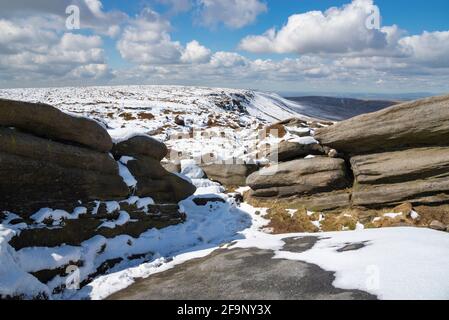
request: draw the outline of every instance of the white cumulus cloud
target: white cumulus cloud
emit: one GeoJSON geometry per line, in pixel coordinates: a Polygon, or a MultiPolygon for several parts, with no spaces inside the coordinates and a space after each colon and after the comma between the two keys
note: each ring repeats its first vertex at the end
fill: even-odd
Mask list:
{"type": "Polygon", "coordinates": [[[90,70],[89,74],[83,73],[84,77],[96,78],[101,74],[105,74],[109,71],[105,61],[102,38],[96,34],[91,36],[69,33],[59,33],[51,27],[55,24],[46,18],[33,17],[29,19],[20,19],[12,20],[0,19],[0,68],[7,79],[19,82],[23,80],[36,81],[59,80],[77,77],[82,74],[74,71],[83,69],[90,70]]]}
{"type": "Polygon", "coordinates": [[[120,30],[120,25],[126,22],[128,15],[121,11],[117,10],[105,11],[103,7],[103,3],[99,0],[42,0],[38,1],[34,0],[24,0],[6,1],[1,1],[0,19],[2,17],[9,19],[34,16],[54,19],[59,17],[59,28],[64,30],[65,24],[65,19],[67,18],[66,9],[69,5],[74,5],[78,7],[80,11],[80,27],[83,29],[90,29],[99,34],[113,37],[117,36],[120,30]]]}
{"type": "Polygon", "coordinates": [[[177,63],[180,59],[182,55],[182,47],[180,43],[176,41],[172,41],[169,32],[171,28],[170,23],[155,12],[148,8],[143,10],[137,18],[131,21],[129,25],[125,27],[123,33],[117,43],[117,47],[122,57],[129,61],[140,64],[166,64],[177,63]]]}
{"type": "Polygon", "coordinates": [[[245,66],[248,64],[248,59],[236,53],[232,52],[224,52],[220,51],[215,53],[212,58],[210,64],[213,67],[218,68],[222,67],[223,68],[240,67],[245,66]]]}
{"type": "Polygon", "coordinates": [[[282,53],[342,53],[372,49],[382,49],[388,45],[389,30],[385,30],[367,27],[367,23],[373,13],[379,12],[379,8],[370,0],[356,0],[340,8],[334,7],[324,12],[318,11],[312,11],[300,14],[296,14],[289,17],[287,22],[280,30],[270,29],[262,35],[253,35],[245,37],[240,44],[240,48],[247,51],[259,53],[267,52],[282,53]]]}
{"type": "Polygon", "coordinates": [[[185,49],[181,57],[181,61],[185,63],[204,63],[209,61],[210,60],[211,52],[209,49],[201,45],[198,41],[194,40],[187,44],[185,49]]]}
{"type": "Polygon", "coordinates": [[[449,67],[449,31],[445,31],[443,32],[425,32],[420,35],[417,35],[405,37],[399,40],[399,44],[401,45],[403,51],[410,56],[413,62],[426,65],[430,67],[449,67]]]}
{"type": "Polygon", "coordinates": [[[170,34],[171,26],[169,21],[151,9],[146,8],[132,21],[125,28],[117,43],[117,47],[122,57],[131,62],[141,65],[155,65],[193,63],[204,63],[209,61],[212,52],[197,41],[193,40],[184,47],[180,42],[172,40],[170,34]]]}

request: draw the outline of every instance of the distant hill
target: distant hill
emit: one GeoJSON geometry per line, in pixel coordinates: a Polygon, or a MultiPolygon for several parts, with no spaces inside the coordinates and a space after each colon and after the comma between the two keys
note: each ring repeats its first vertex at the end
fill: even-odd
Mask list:
{"type": "MultiPolygon", "coordinates": [[[[365,100],[349,98],[342,98],[319,96],[306,96],[302,97],[287,97],[287,99],[296,102],[305,107],[306,107],[308,112],[304,115],[338,121],[347,119],[365,113],[374,112],[388,107],[398,103],[398,101],[382,100],[365,100]]],[[[304,109],[298,110],[291,106],[289,107],[293,110],[304,114],[304,109]]]]}

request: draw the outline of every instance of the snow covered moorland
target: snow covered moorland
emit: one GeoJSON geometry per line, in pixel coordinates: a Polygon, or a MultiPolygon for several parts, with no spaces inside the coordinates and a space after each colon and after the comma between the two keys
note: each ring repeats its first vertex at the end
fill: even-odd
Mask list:
{"type": "MultiPolygon", "coordinates": [[[[156,86],[134,86],[130,87],[109,87],[0,90],[0,98],[48,103],[66,112],[95,119],[105,127],[116,143],[139,134],[149,135],[165,143],[169,149],[170,160],[180,159],[177,175],[196,186],[195,194],[179,203],[179,210],[186,216],[185,221],[158,229],[152,228],[135,237],[122,234],[115,236],[96,235],[76,245],[35,246],[13,247],[10,242],[15,236],[30,230],[57,229],[69,222],[78,220],[88,214],[99,215],[100,207],[104,208],[105,214],[98,229],[114,230],[133,222],[131,206],[150,214],[149,209],[154,203],[154,198],[134,196],[122,201],[97,201],[94,208],[80,206],[71,211],[46,208],[37,211],[25,221],[17,223],[18,215],[13,212],[4,213],[0,226],[0,295],[10,297],[64,299],[103,299],[116,292],[129,286],[138,279],[172,268],[188,260],[206,256],[218,248],[257,248],[274,251],[274,259],[286,259],[310,263],[335,273],[334,287],[345,289],[357,289],[371,293],[381,299],[449,299],[449,233],[417,228],[365,229],[359,220],[355,221],[353,231],[313,233],[269,234],[267,208],[258,208],[242,201],[242,195],[249,188],[229,188],[206,177],[200,165],[205,154],[219,162],[253,162],[262,165],[271,160],[267,154],[259,154],[260,145],[289,143],[305,152],[303,162],[315,158],[312,147],[318,144],[312,135],[316,127],[326,127],[325,121],[308,118],[306,109],[303,115],[297,113],[301,106],[273,94],[243,90],[156,86]],[[318,237],[314,246],[303,252],[291,252],[284,247],[287,237],[318,237]],[[293,118],[301,119],[301,126],[294,127],[286,125],[282,134],[260,136],[260,131],[272,122],[293,118]],[[47,282],[39,281],[47,276],[40,271],[57,270],[47,282]]],[[[133,157],[123,156],[117,160],[121,176],[127,187],[135,188],[137,180],[129,170],[133,157]]],[[[307,211],[313,225],[319,232],[326,221],[319,212],[307,211]]],[[[396,219],[401,213],[384,213],[385,218],[396,219]]],[[[418,219],[418,214],[411,209],[411,219],[418,219]]],[[[287,147],[285,154],[290,155],[291,150],[287,147]]],[[[296,210],[289,209],[292,216],[296,210]]]]}
{"type": "Polygon", "coordinates": [[[235,158],[248,160],[255,157],[247,154],[254,151],[254,143],[258,133],[257,129],[264,123],[299,117],[305,120],[313,119],[297,112],[302,106],[274,94],[235,89],[167,86],[119,86],[113,87],[10,89],[0,90],[0,97],[15,100],[47,103],[67,112],[92,118],[102,123],[116,142],[137,134],[148,134],[166,143],[170,149],[183,153],[186,158],[193,158],[213,152],[223,160],[235,158]]]}

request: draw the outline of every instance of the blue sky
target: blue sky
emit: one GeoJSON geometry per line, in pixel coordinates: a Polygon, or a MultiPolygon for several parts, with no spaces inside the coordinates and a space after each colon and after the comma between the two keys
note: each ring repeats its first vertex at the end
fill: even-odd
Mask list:
{"type": "Polygon", "coordinates": [[[39,2],[28,0],[0,1],[0,87],[33,86],[135,84],[170,84],[239,87],[282,92],[449,92],[449,0],[412,1],[398,0],[208,0],[142,0],[130,1],[108,0],[46,0],[39,2]],[[80,29],[68,30],[65,26],[65,7],[76,4],[80,11],[80,29]],[[381,24],[373,29],[364,26],[374,9],[379,11],[381,24]]]}
{"type": "MultiPolygon", "coordinates": [[[[192,23],[195,14],[191,11],[172,16],[171,20],[173,27],[173,37],[182,42],[188,42],[192,39],[196,39],[210,48],[216,50],[236,51],[240,40],[247,34],[259,34],[274,26],[279,28],[286,23],[287,18],[293,14],[317,10],[323,11],[334,6],[341,6],[348,3],[348,0],[270,0],[264,1],[268,6],[269,10],[259,16],[256,22],[237,30],[230,30],[223,25],[212,29],[192,23]]],[[[449,30],[449,1],[445,0],[415,1],[405,0],[378,0],[374,2],[381,8],[383,24],[388,25],[397,24],[411,33],[416,34],[425,31],[432,31],[449,30]]],[[[144,7],[149,6],[162,13],[167,12],[167,6],[159,4],[155,1],[135,1],[103,0],[105,9],[110,10],[117,9],[125,11],[132,16],[138,14],[144,7]]],[[[274,59],[280,59],[279,55],[266,55],[274,59]]],[[[114,47],[112,41],[110,45],[114,47]]]]}

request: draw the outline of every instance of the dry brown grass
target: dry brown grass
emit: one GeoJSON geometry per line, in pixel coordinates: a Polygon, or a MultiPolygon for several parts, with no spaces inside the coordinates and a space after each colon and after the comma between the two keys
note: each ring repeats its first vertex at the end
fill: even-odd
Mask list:
{"type": "Polygon", "coordinates": [[[352,230],[356,228],[357,223],[363,224],[365,228],[379,228],[405,226],[428,227],[432,221],[437,220],[449,226],[449,205],[444,205],[431,207],[427,206],[422,206],[412,207],[411,204],[405,203],[399,206],[380,209],[355,208],[351,208],[322,212],[317,212],[309,216],[305,207],[301,204],[300,200],[290,199],[272,199],[268,200],[251,198],[248,193],[244,195],[245,201],[254,207],[259,208],[268,208],[266,218],[270,220],[268,227],[276,234],[285,233],[310,232],[316,232],[321,231],[311,222],[319,220],[320,215],[322,215],[321,230],[327,232],[333,231],[352,230]],[[413,219],[410,214],[412,209],[419,214],[419,219],[413,219]],[[393,218],[384,215],[388,213],[403,213],[393,218]],[[288,209],[297,210],[295,214],[291,215],[288,209]]]}
{"type": "Polygon", "coordinates": [[[141,112],[138,114],[138,118],[141,120],[152,120],[156,117],[151,113],[145,112],[141,112]]]}
{"type": "Polygon", "coordinates": [[[427,206],[418,206],[414,208],[416,212],[420,215],[420,223],[424,225],[428,225],[429,224],[434,220],[435,220],[439,221],[448,226],[449,226],[449,205],[442,205],[440,206],[431,207],[427,206]]]}
{"type": "Polygon", "coordinates": [[[324,213],[325,218],[322,224],[322,231],[328,232],[332,231],[355,230],[356,228],[357,222],[359,222],[359,211],[356,209],[347,209],[339,213],[324,213]]]}
{"type": "Polygon", "coordinates": [[[441,222],[446,225],[449,225],[449,205],[432,206],[422,206],[412,207],[411,204],[406,203],[394,208],[386,208],[378,210],[366,210],[371,213],[371,221],[364,225],[367,227],[378,228],[390,227],[405,226],[428,227],[432,221],[436,220],[441,222]],[[387,213],[402,213],[402,214],[394,218],[383,216],[387,213]],[[411,209],[419,214],[419,218],[413,219],[410,214],[411,209]],[[375,218],[377,218],[375,222],[375,218]]]}
{"type": "Polygon", "coordinates": [[[295,214],[291,215],[285,210],[274,210],[270,208],[267,212],[268,212],[268,216],[264,217],[270,219],[270,223],[267,227],[271,229],[274,234],[293,233],[303,232],[307,232],[312,233],[320,231],[316,226],[312,224],[313,219],[312,221],[311,217],[307,216],[306,211],[297,211],[295,214]]]}
{"type": "Polygon", "coordinates": [[[239,190],[240,186],[231,185],[227,185],[225,186],[226,190],[225,192],[228,193],[235,193],[238,188],[239,190]]]}
{"type": "Polygon", "coordinates": [[[305,232],[319,232],[318,228],[312,224],[313,216],[309,217],[304,206],[298,204],[298,202],[279,199],[273,200],[265,200],[248,197],[246,193],[244,196],[245,201],[254,207],[259,208],[268,208],[266,218],[271,220],[267,227],[272,229],[274,234],[305,232]],[[286,209],[297,210],[295,214],[291,215],[286,209]]]}
{"type": "Polygon", "coordinates": [[[125,113],[120,113],[122,114],[118,115],[126,121],[136,120],[136,116],[135,118],[134,115],[130,113],[124,112],[125,113]]]}

